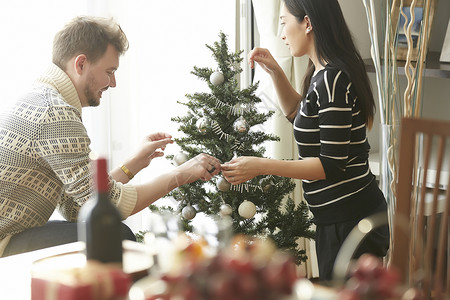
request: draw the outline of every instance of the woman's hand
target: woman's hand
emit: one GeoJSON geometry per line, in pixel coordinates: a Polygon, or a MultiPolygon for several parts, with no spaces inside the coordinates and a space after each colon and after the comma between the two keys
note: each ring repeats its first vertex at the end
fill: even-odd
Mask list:
{"type": "Polygon", "coordinates": [[[267,49],[263,48],[254,48],[249,54],[248,58],[251,69],[255,67],[255,62],[259,64],[265,72],[266,71],[271,77],[278,97],[278,102],[283,113],[291,122],[296,116],[302,97],[292,86],[289,80],[281,67],[267,49]]]}
{"type": "Polygon", "coordinates": [[[250,67],[253,68],[255,67],[255,62],[257,62],[263,69],[264,70],[271,75],[280,67],[271,54],[268,49],[262,48],[254,48],[249,54],[248,56],[250,67]]]}
{"type": "Polygon", "coordinates": [[[235,158],[230,161],[221,165],[222,173],[226,180],[232,184],[235,185],[242,183],[251,179],[259,175],[263,175],[261,165],[262,159],[257,157],[247,156],[243,156],[241,157],[235,158]]]}
{"type": "Polygon", "coordinates": [[[210,155],[202,153],[191,159],[179,166],[178,166],[176,170],[178,174],[176,177],[177,183],[178,186],[184,184],[193,182],[199,179],[206,181],[210,180],[214,176],[220,173],[221,169],[221,162],[216,158],[210,155]]]}

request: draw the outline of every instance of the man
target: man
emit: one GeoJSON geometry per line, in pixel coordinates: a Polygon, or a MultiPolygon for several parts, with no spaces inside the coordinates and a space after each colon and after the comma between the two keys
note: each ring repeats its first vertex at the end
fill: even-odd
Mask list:
{"type": "MultiPolygon", "coordinates": [[[[119,56],[125,53],[128,48],[128,41],[120,26],[111,20],[93,17],[77,17],[56,34],[53,47],[53,63],[30,92],[16,102],[14,106],[0,115],[0,255],[5,256],[70,242],[77,241],[76,223],[80,207],[92,197],[93,187],[91,182],[92,174],[90,167],[90,140],[82,121],[82,107],[99,106],[103,91],[116,86],[115,73],[119,66],[119,56]],[[47,222],[56,208],[67,221],[47,222]]],[[[178,186],[200,179],[209,180],[220,171],[220,160],[205,154],[201,154],[178,167],[143,184],[135,186],[126,183],[138,172],[149,165],[153,158],[162,156],[166,145],[173,142],[171,135],[164,133],[155,133],[147,136],[137,152],[110,173],[111,200],[118,208],[124,219],[140,211],[178,186]]],[[[125,237],[134,239],[133,233],[124,225],[125,237]]]]}

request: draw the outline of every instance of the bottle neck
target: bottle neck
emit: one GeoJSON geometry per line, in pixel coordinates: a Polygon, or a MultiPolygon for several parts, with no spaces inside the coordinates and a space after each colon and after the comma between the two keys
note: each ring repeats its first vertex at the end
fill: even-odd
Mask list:
{"type": "Polygon", "coordinates": [[[107,170],[107,163],[106,159],[100,158],[96,160],[95,180],[96,190],[98,194],[104,194],[108,195],[109,191],[109,180],[107,170]]]}

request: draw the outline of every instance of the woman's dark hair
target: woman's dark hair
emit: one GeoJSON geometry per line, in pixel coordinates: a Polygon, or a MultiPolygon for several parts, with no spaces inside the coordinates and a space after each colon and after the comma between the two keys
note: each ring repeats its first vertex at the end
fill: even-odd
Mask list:
{"type": "MultiPolygon", "coordinates": [[[[369,130],[372,127],[375,110],[375,104],[370,84],[363,60],[355,46],[351,35],[337,0],[284,0],[287,10],[300,22],[302,22],[306,14],[309,18],[314,32],[316,53],[322,64],[327,64],[343,71],[349,77],[352,82],[359,100],[358,102],[361,111],[364,115],[369,130]]],[[[302,88],[302,95],[306,96],[315,68],[310,59],[306,72],[302,88]]]]}

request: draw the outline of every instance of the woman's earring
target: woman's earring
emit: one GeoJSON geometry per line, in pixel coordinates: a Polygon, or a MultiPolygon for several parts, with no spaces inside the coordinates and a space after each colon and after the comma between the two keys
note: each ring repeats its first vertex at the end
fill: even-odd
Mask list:
{"type": "Polygon", "coordinates": [[[308,33],[311,31],[311,27],[308,27],[306,30],[307,34],[308,33]]]}

